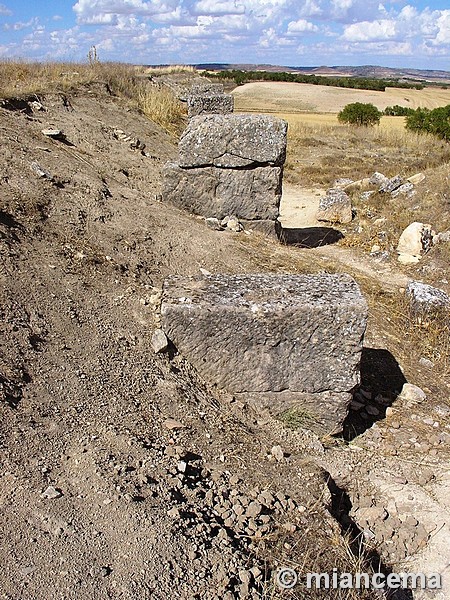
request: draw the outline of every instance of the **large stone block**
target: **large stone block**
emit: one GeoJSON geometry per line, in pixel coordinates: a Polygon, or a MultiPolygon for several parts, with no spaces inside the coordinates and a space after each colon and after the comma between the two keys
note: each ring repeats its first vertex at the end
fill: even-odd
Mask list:
{"type": "Polygon", "coordinates": [[[205,114],[228,114],[233,112],[234,108],[234,97],[230,94],[218,94],[214,95],[192,95],[187,98],[188,110],[188,117],[190,118],[205,114]]]}
{"type": "Polygon", "coordinates": [[[367,317],[367,306],[355,281],[347,275],[322,274],[318,275],[213,275],[202,278],[169,277],[165,282],[161,309],[163,328],[169,338],[206,380],[232,393],[248,395],[254,403],[279,410],[281,400],[283,406],[307,406],[311,419],[319,422],[319,429],[335,430],[341,426],[350,397],[349,393],[359,382],[359,365],[367,317]],[[327,400],[321,406],[321,398],[327,400]]]}
{"type": "Polygon", "coordinates": [[[281,195],[282,169],[278,167],[258,167],[251,169],[223,169],[212,167],[185,169],[174,163],[167,163],[164,169],[163,175],[162,198],[181,208],[206,217],[215,217],[219,219],[232,214],[240,218],[248,220],[274,220],[278,217],[281,195]]]}
{"type": "Polygon", "coordinates": [[[279,118],[262,115],[244,115],[231,114],[227,115],[205,115],[191,118],[187,128],[182,135],[179,144],[179,166],[187,167],[215,166],[225,168],[236,168],[260,165],[283,166],[286,156],[287,122],[279,118]]]}

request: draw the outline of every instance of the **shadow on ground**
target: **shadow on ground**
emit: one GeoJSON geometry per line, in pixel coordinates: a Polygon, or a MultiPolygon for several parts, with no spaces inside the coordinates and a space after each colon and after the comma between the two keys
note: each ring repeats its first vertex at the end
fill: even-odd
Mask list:
{"type": "Polygon", "coordinates": [[[376,422],[386,417],[386,409],[392,405],[399,394],[406,380],[395,357],[387,350],[383,349],[363,348],[361,360],[361,384],[355,392],[353,401],[344,424],[342,436],[346,441],[350,441],[368,429],[376,422]]]}
{"type": "Polygon", "coordinates": [[[345,237],[339,230],[328,227],[285,228],[278,223],[276,223],[276,230],[277,236],[280,242],[287,245],[293,245],[304,248],[315,248],[326,245],[334,244],[345,237]]]}

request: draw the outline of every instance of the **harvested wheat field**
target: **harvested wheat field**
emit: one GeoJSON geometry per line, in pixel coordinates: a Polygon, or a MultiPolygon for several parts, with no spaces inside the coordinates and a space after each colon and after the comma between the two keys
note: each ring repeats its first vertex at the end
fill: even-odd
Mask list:
{"type": "Polygon", "coordinates": [[[433,87],[416,90],[396,88],[388,88],[383,92],[364,90],[356,90],[325,86],[320,86],[309,84],[285,82],[251,82],[236,88],[233,92],[235,99],[236,110],[240,111],[290,113],[300,112],[304,111],[322,113],[337,113],[350,103],[358,102],[374,104],[379,110],[383,110],[388,106],[397,105],[409,107],[415,109],[419,107],[434,108],[450,104],[450,89],[433,87]]]}

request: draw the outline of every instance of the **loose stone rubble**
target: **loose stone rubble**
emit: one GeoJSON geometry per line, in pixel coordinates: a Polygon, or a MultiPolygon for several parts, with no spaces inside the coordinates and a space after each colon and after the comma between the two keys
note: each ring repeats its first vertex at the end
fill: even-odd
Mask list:
{"type": "Polygon", "coordinates": [[[346,275],[212,275],[201,278],[170,277],[165,281],[161,308],[162,326],[168,337],[195,367],[205,379],[261,408],[276,415],[294,407],[304,415],[305,426],[321,433],[339,430],[345,418],[352,391],[359,382],[359,364],[367,317],[367,306],[354,279],[346,275]]]}
{"type": "Polygon", "coordinates": [[[179,159],[177,163],[169,163],[165,165],[162,192],[162,198],[182,208],[205,217],[221,219],[232,214],[240,221],[244,219],[246,226],[255,224],[255,228],[264,228],[268,225],[274,231],[281,198],[283,165],[286,155],[287,122],[277,118],[261,115],[205,115],[192,118],[179,143],[179,159]]]}

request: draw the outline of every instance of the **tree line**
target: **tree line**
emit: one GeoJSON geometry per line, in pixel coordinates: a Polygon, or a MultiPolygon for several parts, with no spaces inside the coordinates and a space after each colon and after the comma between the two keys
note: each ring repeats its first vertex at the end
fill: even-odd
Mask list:
{"type": "Polygon", "coordinates": [[[238,85],[253,81],[275,81],[301,83],[307,83],[315,85],[319,85],[378,91],[384,91],[388,87],[392,87],[410,89],[423,89],[423,85],[419,83],[412,84],[405,82],[401,82],[397,79],[388,80],[372,78],[354,77],[338,77],[311,75],[288,72],[250,71],[235,70],[235,69],[212,73],[208,73],[208,77],[213,77],[219,79],[232,79],[238,85]]]}

